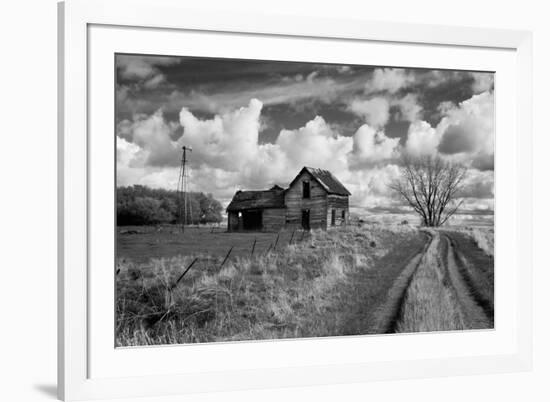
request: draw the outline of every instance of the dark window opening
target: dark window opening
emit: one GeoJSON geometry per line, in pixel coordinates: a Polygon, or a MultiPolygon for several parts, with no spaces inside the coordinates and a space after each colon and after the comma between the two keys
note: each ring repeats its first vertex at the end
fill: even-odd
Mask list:
{"type": "Polygon", "coordinates": [[[345,221],[345,215],[346,217],[345,210],[342,210],[341,215],[342,220],[345,221]]]}
{"type": "Polygon", "coordinates": [[[334,226],[336,221],[336,210],[334,209],[332,209],[331,214],[331,225],[334,226]]]}
{"type": "Polygon", "coordinates": [[[308,181],[304,181],[302,182],[303,192],[303,198],[306,199],[306,198],[309,199],[310,197],[310,182],[308,181]]]}

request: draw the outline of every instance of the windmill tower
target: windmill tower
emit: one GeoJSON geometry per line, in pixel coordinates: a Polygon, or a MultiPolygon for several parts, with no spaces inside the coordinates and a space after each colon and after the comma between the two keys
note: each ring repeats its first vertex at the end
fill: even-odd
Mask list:
{"type": "Polygon", "coordinates": [[[193,152],[190,147],[182,146],[182,156],[178,182],[177,194],[178,196],[178,222],[181,226],[182,232],[185,232],[185,225],[192,222],[192,206],[189,199],[188,186],[189,169],[187,166],[187,152],[193,152]]]}

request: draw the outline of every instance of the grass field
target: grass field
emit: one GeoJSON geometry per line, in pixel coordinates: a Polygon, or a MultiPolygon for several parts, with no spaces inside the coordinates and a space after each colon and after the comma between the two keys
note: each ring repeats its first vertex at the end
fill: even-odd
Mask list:
{"type": "Polygon", "coordinates": [[[277,233],[211,233],[207,230],[188,231],[177,236],[170,244],[162,244],[164,238],[170,238],[170,234],[150,231],[142,234],[119,235],[119,250],[127,250],[118,260],[117,291],[117,345],[205,342],[228,340],[261,339],[365,333],[374,326],[374,318],[367,316],[358,320],[359,314],[354,306],[356,297],[360,295],[365,306],[362,310],[375,311],[376,304],[384,299],[379,295],[386,291],[404,266],[409,248],[417,248],[422,242],[411,241],[410,229],[390,230],[374,226],[370,230],[351,228],[326,232],[316,231],[307,234],[287,232],[280,233],[277,247],[272,246],[277,240],[277,233]],[[153,241],[157,245],[156,252],[177,244],[178,250],[198,251],[171,257],[155,258],[145,261],[144,253],[153,241]],[[405,243],[402,256],[394,255],[388,260],[384,260],[388,250],[401,242],[405,243]],[[198,259],[178,285],[174,286],[177,279],[197,256],[198,259]],[[230,246],[234,250],[222,268],[222,263],[230,246]],[[206,253],[207,239],[212,239],[212,252],[206,253]],[[250,256],[254,239],[257,239],[254,255],[250,256]]]}
{"type": "MultiPolygon", "coordinates": [[[[477,245],[475,238],[466,231],[443,232],[422,230],[406,225],[369,224],[362,227],[351,226],[327,231],[266,233],[225,233],[223,229],[189,228],[183,233],[175,227],[119,228],[117,239],[116,290],[116,345],[121,346],[269,339],[457,329],[468,329],[468,306],[492,302],[492,258],[477,245]]],[[[483,327],[490,327],[489,315],[493,311],[488,307],[483,309],[483,327]]]]}
{"type": "Polygon", "coordinates": [[[226,232],[225,227],[188,226],[183,233],[179,226],[171,225],[164,226],[139,226],[133,227],[129,226],[119,227],[117,235],[117,255],[118,259],[130,260],[134,262],[145,263],[152,259],[177,257],[178,256],[202,255],[212,257],[223,257],[232,246],[231,256],[249,256],[256,239],[255,252],[265,252],[270,246],[278,248],[289,244],[291,237],[293,242],[301,240],[308,234],[298,230],[292,236],[293,231],[283,231],[279,233],[251,232],[238,232],[232,233],[226,232]]]}

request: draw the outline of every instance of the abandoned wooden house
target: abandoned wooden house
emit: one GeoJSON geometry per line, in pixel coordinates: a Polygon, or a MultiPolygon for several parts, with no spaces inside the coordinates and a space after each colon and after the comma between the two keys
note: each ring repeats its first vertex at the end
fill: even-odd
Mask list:
{"type": "Polygon", "coordinates": [[[265,231],[277,231],[283,228],[302,228],[306,230],[314,228],[326,229],[330,227],[344,225],[349,222],[349,198],[351,194],[333,174],[326,170],[304,167],[292,181],[286,189],[276,185],[268,190],[254,191],[237,191],[226,210],[228,214],[228,231],[258,230],[265,231]]]}

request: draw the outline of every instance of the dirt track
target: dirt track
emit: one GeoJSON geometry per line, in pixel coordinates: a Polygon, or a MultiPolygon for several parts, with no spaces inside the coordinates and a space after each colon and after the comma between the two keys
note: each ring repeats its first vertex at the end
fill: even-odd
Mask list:
{"type": "Polygon", "coordinates": [[[477,248],[470,239],[459,233],[451,232],[442,232],[434,230],[429,232],[430,240],[421,252],[411,258],[407,266],[389,290],[387,300],[378,313],[376,333],[437,331],[493,328],[494,321],[492,258],[478,252],[477,248]]]}

